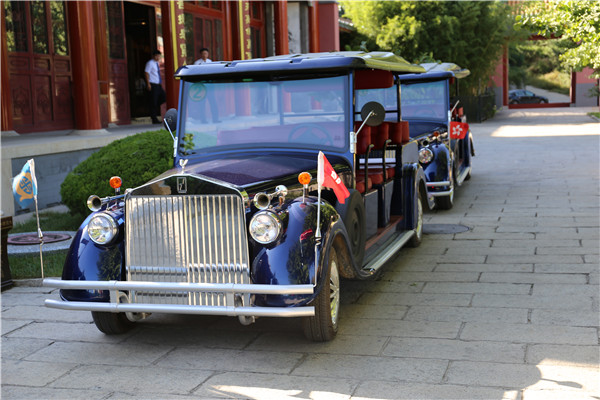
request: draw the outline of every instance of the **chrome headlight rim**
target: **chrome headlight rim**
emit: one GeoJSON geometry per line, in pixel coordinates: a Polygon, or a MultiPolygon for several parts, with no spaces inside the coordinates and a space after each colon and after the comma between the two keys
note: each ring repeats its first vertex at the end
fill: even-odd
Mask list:
{"type": "Polygon", "coordinates": [[[249,233],[253,240],[260,244],[266,245],[274,242],[278,240],[282,231],[282,223],[278,215],[272,211],[268,210],[261,210],[252,217],[249,224],[249,233]],[[272,232],[266,237],[264,230],[262,233],[256,229],[262,226],[263,228],[266,221],[270,221],[271,225],[268,229],[272,232]],[[259,221],[260,218],[263,222],[259,221]],[[265,216],[267,220],[264,219],[265,216]]]}
{"type": "Polygon", "coordinates": [[[427,164],[431,162],[433,160],[434,156],[433,152],[431,149],[427,148],[424,147],[419,150],[419,162],[422,164],[427,164]]]}
{"type": "Polygon", "coordinates": [[[98,213],[91,218],[86,227],[89,238],[96,244],[101,245],[109,245],[115,238],[119,231],[118,225],[115,219],[107,213],[98,213]],[[101,224],[97,226],[92,225],[97,222],[101,224]]]}

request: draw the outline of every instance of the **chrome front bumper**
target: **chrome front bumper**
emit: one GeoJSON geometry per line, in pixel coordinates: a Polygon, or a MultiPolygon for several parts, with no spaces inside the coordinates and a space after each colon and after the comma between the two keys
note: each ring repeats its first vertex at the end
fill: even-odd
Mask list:
{"type": "Polygon", "coordinates": [[[48,307],[69,310],[100,311],[104,312],[157,313],[211,315],[261,317],[292,317],[315,316],[314,306],[290,307],[263,307],[238,305],[241,295],[257,294],[274,295],[297,295],[314,293],[314,286],[310,284],[306,285],[274,285],[252,284],[214,283],[182,283],[123,281],[72,281],[47,278],[43,282],[43,286],[61,289],[78,290],[110,290],[110,302],[83,302],[61,301],[47,299],[44,304],[48,307]],[[138,290],[157,291],[171,291],[184,294],[191,293],[220,293],[224,295],[225,305],[163,304],[153,304],[121,302],[123,298],[128,299],[127,291],[140,291],[138,290]]]}
{"type": "MultiPolygon", "coordinates": [[[[450,181],[441,181],[439,182],[427,182],[426,185],[428,189],[431,188],[446,187],[451,186],[451,185],[450,181]]],[[[451,189],[446,191],[430,191],[429,194],[434,197],[438,197],[447,196],[451,195],[453,193],[454,189],[452,186],[451,189]]]]}

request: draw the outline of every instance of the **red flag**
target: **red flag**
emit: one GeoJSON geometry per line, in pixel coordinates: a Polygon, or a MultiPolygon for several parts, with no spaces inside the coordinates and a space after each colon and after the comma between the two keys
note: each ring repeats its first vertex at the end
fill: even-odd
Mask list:
{"type": "Polygon", "coordinates": [[[318,161],[318,168],[317,181],[320,187],[321,186],[332,188],[337,198],[340,203],[345,203],[345,199],[350,196],[350,193],[322,152],[319,152],[318,161]]]}
{"type": "Polygon", "coordinates": [[[450,139],[464,139],[466,135],[469,130],[469,126],[468,123],[459,122],[455,121],[451,121],[450,124],[450,139]]]}

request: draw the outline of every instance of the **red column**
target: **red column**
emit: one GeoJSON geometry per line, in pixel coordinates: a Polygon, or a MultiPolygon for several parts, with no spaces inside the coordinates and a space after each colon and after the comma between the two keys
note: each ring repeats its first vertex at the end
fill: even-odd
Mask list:
{"type": "Polygon", "coordinates": [[[183,0],[176,1],[161,1],[161,7],[163,26],[164,59],[165,87],[167,102],[167,108],[178,108],[179,81],[173,78],[177,69],[186,63],[185,31],[184,18],[184,4],[183,0]]]}
{"type": "Polygon", "coordinates": [[[282,1],[274,1],[275,15],[275,43],[276,41],[275,49],[276,55],[282,55],[289,54],[288,30],[287,15],[287,0],[282,1]]]}
{"type": "Polygon", "coordinates": [[[309,51],[312,52],[320,52],[319,39],[319,31],[318,8],[318,2],[314,1],[313,3],[309,5],[309,51]]]}
{"type": "MultiPolygon", "coordinates": [[[[0,99],[1,103],[1,131],[13,131],[12,104],[10,85],[10,80],[8,66],[8,53],[6,40],[5,39],[1,41],[1,86],[2,90],[0,91],[1,97],[0,99]]],[[[1,36],[5,38],[6,36],[4,6],[1,7],[1,36]]]]}
{"type": "Polygon", "coordinates": [[[339,34],[338,5],[335,1],[330,3],[317,3],[319,16],[318,20],[319,22],[319,41],[320,39],[319,47],[320,51],[339,51],[340,49],[339,34]]]}
{"type": "Polygon", "coordinates": [[[69,36],[71,48],[71,54],[75,119],[77,129],[86,130],[101,129],[101,121],[99,103],[98,74],[96,65],[93,12],[92,2],[66,1],[69,29],[69,36]]]}
{"type": "Polygon", "coordinates": [[[502,59],[503,67],[503,105],[508,107],[509,102],[508,97],[509,93],[509,75],[508,71],[509,65],[509,60],[508,47],[506,44],[504,47],[502,59]]]}

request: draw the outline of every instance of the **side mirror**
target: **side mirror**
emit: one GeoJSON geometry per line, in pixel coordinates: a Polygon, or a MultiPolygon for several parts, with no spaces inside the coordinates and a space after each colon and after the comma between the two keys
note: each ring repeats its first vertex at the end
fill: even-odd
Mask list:
{"type": "Polygon", "coordinates": [[[163,123],[165,127],[171,134],[176,130],[177,124],[177,110],[173,108],[170,108],[166,113],[163,118],[163,123]]]}
{"type": "Polygon", "coordinates": [[[372,126],[378,126],[384,121],[385,117],[385,109],[380,103],[373,101],[367,103],[362,107],[361,112],[361,118],[367,125],[372,126]]]}

